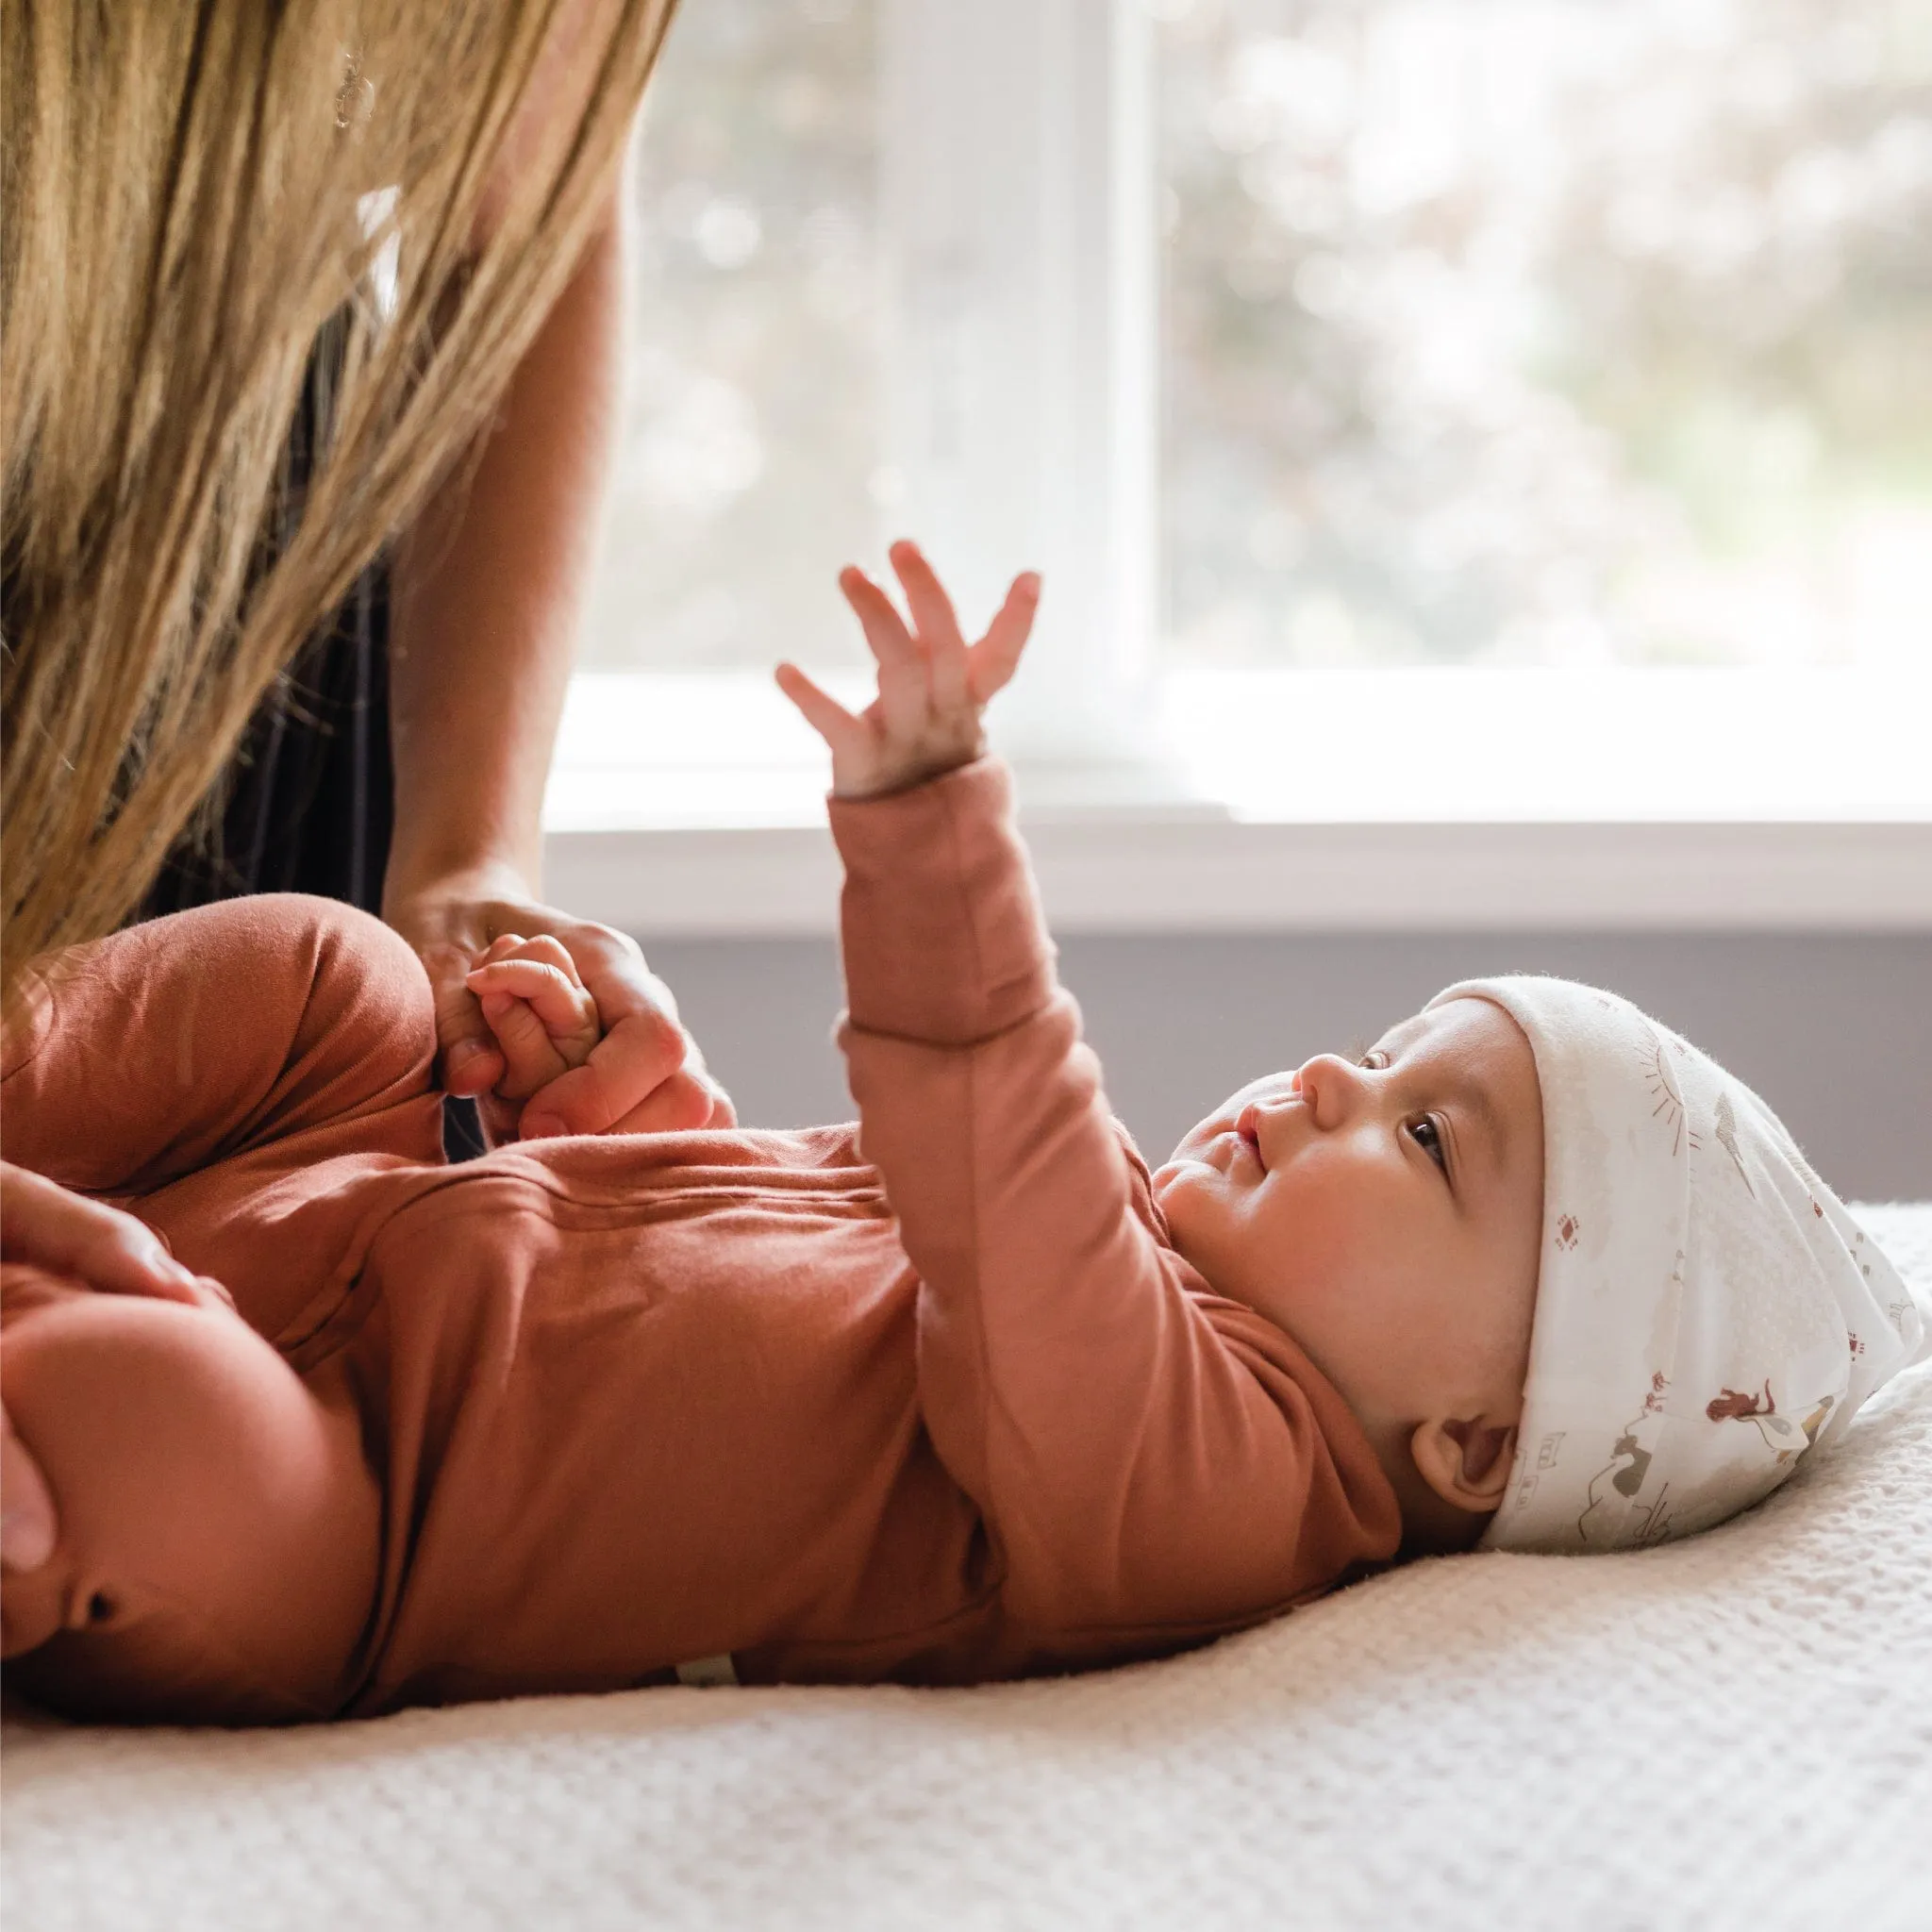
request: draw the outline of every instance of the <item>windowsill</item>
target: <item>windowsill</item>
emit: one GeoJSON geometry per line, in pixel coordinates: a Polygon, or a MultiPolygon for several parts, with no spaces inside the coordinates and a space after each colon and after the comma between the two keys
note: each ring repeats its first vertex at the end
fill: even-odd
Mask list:
{"type": "MultiPolygon", "coordinates": [[[[1537,929],[1932,929],[1932,707],[1923,673],[1453,672],[1195,675],[1171,682],[1159,710],[1158,764],[1020,768],[1022,812],[1049,917],[1060,931],[1537,929]]],[[[580,676],[572,693],[547,806],[549,894],[575,909],[650,937],[827,933],[834,929],[839,869],[824,824],[824,762],[812,739],[761,675],[580,676]]]]}

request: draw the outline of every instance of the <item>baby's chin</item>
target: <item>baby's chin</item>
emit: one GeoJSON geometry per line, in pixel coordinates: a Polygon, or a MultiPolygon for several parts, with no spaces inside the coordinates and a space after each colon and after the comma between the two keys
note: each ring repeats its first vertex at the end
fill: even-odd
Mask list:
{"type": "Polygon", "coordinates": [[[1218,1177],[1220,1170],[1210,1157],[1215,1137],[1209,1136],[1198,1141],[1191,1135],[1150,1176],[1151,1191],[1157,1203],[1191,1179],[1218,1177]]]}
{"type": "Polygon", "coordinates": [[[1225,1192],[1226,1175],[1198,1150],[1180,1152],[1150,1174],[1151,1197],[1165,1218],[1169,1239],[1184,1257],[1193,1260],[1190,1234],[1202,1215],[1215,1216],[1214,1198],[1225,1192]]]}

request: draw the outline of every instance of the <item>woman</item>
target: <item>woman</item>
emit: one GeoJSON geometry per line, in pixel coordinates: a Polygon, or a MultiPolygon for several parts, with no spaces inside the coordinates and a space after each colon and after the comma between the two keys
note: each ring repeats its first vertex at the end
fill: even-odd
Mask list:
{"type": "MultiPolygon", "coordinates": [[[[457,1],[384,10],[345,0],[207,0],[184,8],[9,8],[4,19],[6,307],[0,381],[5,418],[5,902],[0,986],[11,1012],[34,955],[106,932],[136,912],[253,887],[319,889],[372,905],[418,947],[436,987],[445,1089],[481,1098],[498,1134],[668,1128],[730,1117],[632,941],[538,902],[541,800],[594,534],[622,354],[621,167],[626,130],[671,12],[671,0],[457,1]],[[490,1097],[502,1069],[461,972],[499,931],[555,933],[595,994],[606,1033],[591,1058],[514,1110],[490,1097]]],[[[10,1168],[0,1174],[0,1252],[75,1274],[103,1291],[179,1293],[175,1269],[140,1223],[10,1168]]],[[[52,1502],[0,1418],[0,1561],[31,1568],[54,1542],[52,1502]]]]}

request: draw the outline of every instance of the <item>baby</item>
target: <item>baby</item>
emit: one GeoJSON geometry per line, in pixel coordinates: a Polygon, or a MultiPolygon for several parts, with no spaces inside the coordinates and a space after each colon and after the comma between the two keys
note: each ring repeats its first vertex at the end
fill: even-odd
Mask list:
{"type": "MultiPolygon", "coordinates": [[[[1020,662],[1039,587],[1021,577],[987,634],[969,647],[925,560],[905,544],[892,553],[912,622],[857,571],[841,580],[879,666],[877,700],[855,717],[789,665],[779,682],[831,748],[848,1007],[841,1029],[860,1125],[525,1141],[455,1168],[442,1164],[429,987],[408,948],[372,919],[315,900],[245,900],[160,920],[50,961],[3,1067],[9,1158],[138,1210],[202,1279],[192,1305],[96,1293],[25,1267],[4,1270],[4,1404],[56,1495],[58,1545],[0,1598],[10,1680],[75,1714],[245,1722],[369,1714],[413,1703],[686,1680],[962,1682],[1151,1657],[1257,1623],[1396,1558],[1471,1548],[1616,1549],[1697,1529],[1757,1500],[1925,1342],[1925,1315],[1753,1094],[1622,1000],[1558,981],[1507,978],[1454,986],[1354,1061],[1325,1055],[1241,1089],[1151,1174],[1106,1106],[1039,913],[1001,767],[984,755],[981,711],[1020,662]]],[[[598,1019],[559,948],[502,941],[472,978],[522,1092],[585,1057],[598,1019]]]]}

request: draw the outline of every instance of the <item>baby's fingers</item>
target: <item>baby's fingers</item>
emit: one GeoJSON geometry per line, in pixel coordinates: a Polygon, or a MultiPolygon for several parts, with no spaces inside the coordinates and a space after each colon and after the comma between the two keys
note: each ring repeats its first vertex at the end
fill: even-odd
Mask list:
{"type": "Polygon", "coordinates": [[[897,669],[917,669],[924,664],[923,647],[885,591],[858,566],[848,566],[840,573],[840,588],[860,624],[870,648],[883,674],[897,669]]]}
{"type": "Polygon", "coordinates": [[[798,667],[787,661],[775,667],[774,677],[779,688],[828,746],[836,759],[863,752],[870,742],[865,725],[798,667]]]}
{"type": "Polygon", "coordinates": [[[958,649],[964,641],[951,599],[921,549],[913,542],[902,540],[890,547],[890,559],[904,590],[920,641],[931,652],[948,644],[958,649]]]}
{"type": "Polygon", "coordinates": [[[972,696],[981,706],[1011,680],[1027,642],[1041,593],[1040,574],[1028,571],[1016,577],[1003,605],[982,638],[967,651],[972,696]]]}
{"type": "Polygon", "coordinates": [[[526,1000],[505,991],[484,991],[480,996],[481,1011],[502,1053],[506,1071],[491,1091],[494,1098],[515,1102],[525,1100],[569,1069],[549,1030],[526,1000]]]}
{"type": "Polygon", "coordinates": [[[593,1000],[572,975],[555,964],[526,957],[487,963],[472,972],[466,982],[485,1004],[486,1016],[497,997],[508,996],[525,1005],[550,1037],[569,1065],[581,1064],[599,1037],[598,1015],[593,1000]]]}
{"type": "Polygon", "coordinates": [[[601,1036],[595,1002],[577,981],[574,971],[528,954],[536,950],[535,942],[526,942],[520,957],[494,960],[472,971],[466,983],[479,1000],[483,1016],[503,1053],[505,1072],[493,1090],[503,1100],[522,1101],[571,1068],[584,1064],[601,1036]]]}
{"type": "Polygon", "coordinates": [[[925,655],[930,709],[940,716],[949,716],[972,704],[966,649],[950,598],[921,550],[913,543],[903,541],[893,545],[890,554],[916,623],[918,641],[925,655]]]}

